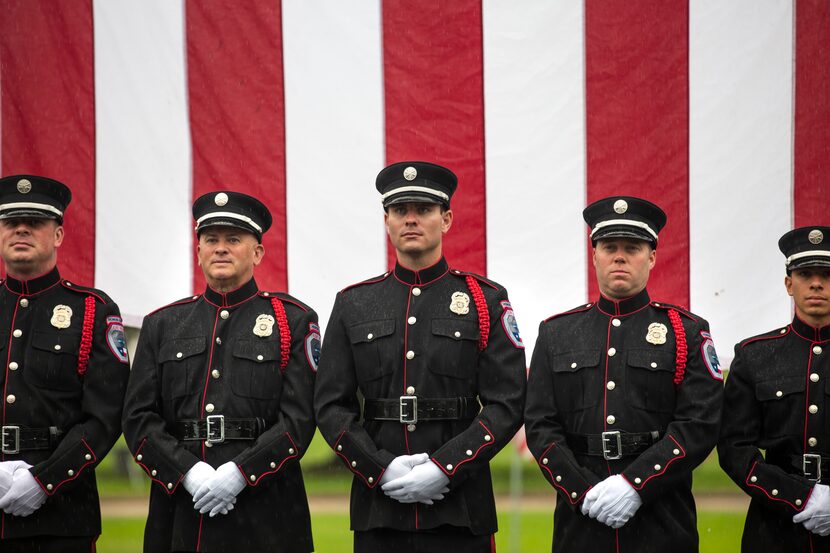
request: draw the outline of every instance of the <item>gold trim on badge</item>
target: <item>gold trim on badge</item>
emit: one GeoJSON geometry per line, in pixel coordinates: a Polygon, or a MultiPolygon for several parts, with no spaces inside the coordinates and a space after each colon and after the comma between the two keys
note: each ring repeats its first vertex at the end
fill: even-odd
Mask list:
{"type": "Polygon", "coordinates": [[[458,292],[453,293],[450,306],[450,310],[457,315],[465,315],[469,313],[470,297],[466,293],[458,291],[458,292]]]}
{"type": "Polygon", "coordinates": [[[272,335],[275,322],[275,320],[273,316],[266,314],[260,314],[257,318],[252,332],[257,336],[262,337],[266,337],[272,335]]]}
{"type": "Polygon", "coordinates": [[[71,319],[73,312],[69,306],[60,304],[54,307],[52,316],[50,322],[55,328],[62,329],[68,328],[71,323],[71,319]]]}
{"type": "Polygon", "coordinates": [[[665,344],[668,330],[665,324],[654,322],[649,325],[646,337],[646,341],[652,344],[657,345],[665,344]]]}

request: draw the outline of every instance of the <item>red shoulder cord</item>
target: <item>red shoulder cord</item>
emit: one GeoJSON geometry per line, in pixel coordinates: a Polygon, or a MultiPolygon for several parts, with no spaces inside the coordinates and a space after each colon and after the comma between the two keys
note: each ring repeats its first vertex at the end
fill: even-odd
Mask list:
{"type": "Polygon", "coordinates": [[[668,314],[676,339],[676,366],[674,378],[674,383],[677,387],[681,384],[684,378],[688,351],[685,332],[679,313],[674,309],[669,309],[668,314]]]}
{"type": "Polygon", "coordinates": [[[466,280],[467,284],[472,294],[475,305],[477,310],[480,330],[480,336],[478,346],[479,351],[483,351],[487,347],[489,335],[490,327],[489,313],[486,301],[480,285],[475,278],[467,275],[466,280]]]}
{"type": "Polygon", "coordinates": [[[280,334],[280,367],[281,371],[285,370],[289,361],[291,346],[291,335],[288,320],[283,303],[276,297],[271,296],[271,303],[274,310],[280,334]]]}
{"type": "Polygon", "coordinates": [[[85,307],[81,338],[78,358],[77,373],[79,377],[83,377],[87,370],[92,346],[94,327],[94,322],[96,306],[94,297],[90,295],[85,298],[85,307]]]}

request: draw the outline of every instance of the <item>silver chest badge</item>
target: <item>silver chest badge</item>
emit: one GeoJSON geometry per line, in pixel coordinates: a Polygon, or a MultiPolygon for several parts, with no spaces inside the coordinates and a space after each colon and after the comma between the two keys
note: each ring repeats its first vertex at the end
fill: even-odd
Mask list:
{"type": "Polygon", "coordinates": [[[71,318],[73,313],[71,308],[66,305],[59,304],[54,307],[52,316],[50,321],[53,326],[59,329],[64,329],[69,327],[71,323],[71,318]]]}
{"type": "Polygon", "coordinates": [[[470,299],[466,293],[462,292],[455,292],[452,296],[450,307],[450,310],[454,313],[458,315],[465,315],[469,313],[469,309],[470,299]]]}
{"type": "Polygon", "coordinates": [[[655,322],[649,325],[646,337],[646,341],[652,344],[657,345],[665,344],[668,330],[665,324],[655,322]]]}
{"type": "Polygon", "coordinates": [[[257,317],[253,330],[253,333],[257,336],[262,337],[266,337],[271,335],[273,331],[273,327],[275,320],[273,316],[266,314],[262,314],[257,317]]]}

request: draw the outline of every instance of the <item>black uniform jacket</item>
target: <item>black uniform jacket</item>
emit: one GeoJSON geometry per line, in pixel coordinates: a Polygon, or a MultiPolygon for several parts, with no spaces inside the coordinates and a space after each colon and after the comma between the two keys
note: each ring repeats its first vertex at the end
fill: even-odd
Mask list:
{"type": "Polygon", "coordinates": [[[145,531],[145,551],[272,551],[305,553],[313,549],[307,500],[299,460],[315,433],[312,406],[314,377],[320,337],[315,312],[287,294],[259,292],[253,279],[239,289],[224,295],[207,288],[204,294],[187,298],[154,312],[145,318],[129,383],[123,421],[125,437],[135,459],[152,480],[149,516],[145,531]],[[201,459],[215,468],[229,461],[235,462],[249,485],[238,494],[235,508],[226,515],[204,516],[194,509],[191,495],[182,486],[183,475],[201,459]],[[219,415],[229,419],[260,419],[261,432],[255,440],[229,439],[209,446],[205,440],[183,440],[177,430],[179,421],[205,420],[219,415]],[[284,308],[291,339],[280,327],[280,318],[271,300],[277,298],[284,308]],[[287,366],[281,368],[282,353],[289,354],[287,366]]]}
{"type": "Polygon", "coordinates": [[[743,341],[736,346],[725,389],[724,418],[718,449],[721,466],[738,485],[752,497],[746,520],[742,543],[743,551],[795,552],[830,551],[830,538],[816,536],[791,520],[794,515],[805,508],[815,481],[804,475],[804,454],[808,454],[808,468],[816,458],[809,455],[823,456],[822,484],[830,484],[830,367],[830,326],[817,329],[795,317],[790,325],[743,341]]]}
{"type": "MultiPolygon", "coordinates": [[[[691,491],[692,471],[714,447],[718,433],[722,396],[722,376],[718,367],[706,321],[680,308],[650,300],[646,289],[637,295],[619,302],[604,298],[542,322],[530,369],[525,420],[528,445],[545,477],[559,494],[554,519],[553,551],[638,552],[696,552],[698,541],[694,500],[691,491]],[[621,474],[639,494],[644,504],[627,524],[616,531],[580,513],[581,502],[589,488],[613,474],[621,474]],[[596,439],[604,432],[655,433],[654,443],[642,452],[607,461],[601,454],[590,456],[576,444],[579,436],[591,435],[596,439]]],[[[615,434],[606,437],[615,443],[615,434]]]]}
{"type": "Polygon", "coordinates": [[[120,413],[129,372],[126,346],[119,309],[103,292],[61,279],[56,268],[43,276],[25,282],[9,278],[0,287],[0,354],[5,362],[2,374],[3,398],[2,416],[4,451],[14,450],[19,437],[20,453],[2,453],[2,461],[22,459],[34,466],[31,471],[48,496],[44,504],[29,517],[17,517],[1,513],[2,539],[41,535],[66,536],[93,536],[101,533],[100,510],[94,468],[110,449],[120,434],[120,413]],[[33,431],[42,436],[32,442],[33,431]],[[37,442],[38,450],[25,449],[37,442]],[[85,358],[79,364],[79,353],[85,358]]]}
{"type": "Polygon", "coordinates": [[[321,433],[354,475],[351,499],[351,528],[357,530],[388,528],[411,531],[450,525],[470,528],[474,534],[491,534],[498,529],[488,462],[512,437],[520,426],[526,386],[524,351],[504,287],[481,277],[449,269],[443,257],[438,264],[415,273],[399,265],[394,271],[339,292],[325,336],[315,395],[315,408],[321,433]],[[378,484],[386,467],[396,456],[426,452],[450,479],[450,493],[432,505],[400,503],[385,496],[378,484]],[[362,420],[359,394],[368,399],[395,399],[412,394],[419,399],[477,397],[482,406],[480,412],[462,420],[432,420],[410,425],[396,421],[362,420]],[[450,308],[456,291],[469,299],[461,299],[454,311],[450,308]]]}

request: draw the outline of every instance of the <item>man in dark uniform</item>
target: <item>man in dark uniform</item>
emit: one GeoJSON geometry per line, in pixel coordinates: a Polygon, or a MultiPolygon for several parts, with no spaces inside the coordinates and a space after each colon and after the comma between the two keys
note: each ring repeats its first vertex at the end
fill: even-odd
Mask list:
{"type": "Polygon", "coordinates": [[[69,553],[94,551],[94,544],[101,531],[100,508],[94,469],[120,435],[120,414],[129,371],[123,325],[118,308],[103,292],[61,279],[57,266],[57,251],[64,239],[63,216],[72,196],[68,187],[54,180],[30,174],[0,178],[0,246],[7,277],[0,289],[0,349],[5,369],[0,373],[3,389],[2,426],[0,430],[0,551],[9,552],[69,553]]]}
{"type": "Polygon", "coordinates": [[[645,285],[656,261],[657,236],[667,219],[660,207],[636,197],[611,197],[592,203],[582,213],[591,230],[593,261],[600,292],[599,299],[542,322],[531,362],[525,420],[528,445],[545,477],[559,494],[554,517],[553,551],[696,553],[698,546],[695,505],[691,491],[692,471],[715,446],[721,409],[722,379],[707,322],[682,308],[651,300],[645,285]]]}
{"type": "Polygon", "coordinates": [[[830,488],[827,484],[830,473],[830,382],[830,226],[814,226],[795,229],[781,237],[779,247],[786,259],[785,286],[795,305],[795,314],[790,325],[745,340],[737,345],[725,388],[723,423],[718,449],[721,466],[751,498],[742,540],[742,552],[759,551],[778,553],[830,551],[830,499],[830,488]]]}
{"type": "Polygon", "coordinates": [[[404,162],[391,165],[379,173],[375,184],[382,196],[387,232],[398,257],[394,270],[346,289],[338,293],[325,337],[315,396],[315,408],[321,433],[352,472],[351,520],[356,552],[490,552],[497,523],[488,461],[510,440],[520,426],[526,384],[524,350],[505,288],[478,275],[451,269],[442,255],[442,238],[452,225],[451,197],[457,185],[456,175],[444,167],[424,162],[404,162]]]}
{"type": "Polygon", "coordinates": [[[309,513],[299,459],[306,450],[314,433],[312,400],[320,337],[315,311],[287,294],[260,291],[252,275],[265,254],[261,239],[273,221],[266,207],[256,198],[230,191],[205,194],[194,202],[193,213],[196,223],[198,261],[208,283],[205,292],[170,304],[145,318],[129,383],[123,418],[124,434],[135,459],[153,481],[148,519],[145,529],[144,552],[184,551],[261,553],[267,552],[306,553],[313,550],[309,513]]]}

